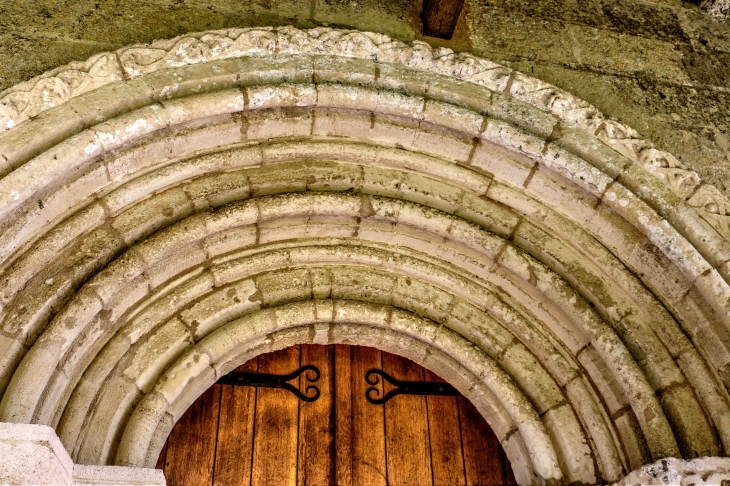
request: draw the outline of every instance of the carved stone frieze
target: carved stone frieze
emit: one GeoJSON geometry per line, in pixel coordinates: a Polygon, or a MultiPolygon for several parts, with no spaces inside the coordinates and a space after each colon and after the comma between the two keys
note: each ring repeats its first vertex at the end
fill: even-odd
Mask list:
{"type": "Polygon", "coordinates": [[[664,458],[652,464],[645,465],[632,472],[612,486],[656,485],[667,486],[681,486],[720,485],[730,481],[730,459],[722,457],[701,457],[690,460],[685,460],[674,458],[664,458]]]}
{"type": "MultiPolygon", "coordinates": [[[[98,54],[83,63],[73,63],[17,85],[0,93],[0,132],[8,130],[17,124],[73,97],[124,77],[132,78],[163,69],[230,58],[293,55],[332,55],[374,60],[450,76],[484,86],[491,90],[504,93],[558,117],[562,124],[578,127],[595,136],[634,162],[642,165],[672,191],[684,199],[693,195],[701,183],[697,173],[687,168],[671,155],[655,148],[631,128],[606,117],[590,104],[554,86],[479,57],[466,53],[456,53],[446,48],[435,48],[419,41],[405,43],[377,33],[341,30],[322,27],[304,31],[293,27],[269,28],[230,29],[191,34],[150,44],[125,47],[113,53],[98,54]]],[[[720,191],[702,191],[711,204],[692,204],[707,221],[726,238],[730,239],[727,224],[717,224],[716,219],[725,215],[708,211],[708,207],[727,207],[730,202],[720,191]]]]}
{"type": "Polygon", "coordinates": [[[726,236],[730,235],[730,202],[716,187],[709,185],[701,185],[688,201],[690,206],[698,209],[700,215],[709,223],[721,234],[726,236]]]}
{"type": "Polygon", "coordinates": [[[100,53],[83,62],[73,63],[54,70],[13,87],[0,94],[0,132],[8,130],[23,121],[38,114],[43,111],[58,105],[74,97],[109,83],[123,79],[121,68],[114,53],[100,53]]]}

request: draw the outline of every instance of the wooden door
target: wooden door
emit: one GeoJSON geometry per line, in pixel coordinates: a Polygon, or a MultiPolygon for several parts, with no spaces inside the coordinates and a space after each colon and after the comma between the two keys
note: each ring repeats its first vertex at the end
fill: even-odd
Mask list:
{"type": "MultiPolygon", "coordinates": [[[[315,365],[322,374],[317,383],[321,396],[314,402],[302,402],[289,391],[275,388],[259,388],[216,384],[204,393],[188,410],[174,427],[160,456],[157,467],[163,469],[169,486],[207,485],[240,486],[284,485],[315,486],[337,485],[346,486],[450,486],[455,485],[482,486],[515,485],[509,463],[495,435],[470,402],[462,397],[399,395],[382,405],[375,405],[366,400],[366,371],[378,369],[399,380],[441,382],[439,377],[407,359],[366,347],[338,345],[326,346],[303,345],[260,356],[241,366],[237,371],[273,374],[287,374],[305,365],[315,365]]],[[[290,382],[306,394],[308,381],[300,377],[290,382]]],[[[381,381],[377,386],[380,396],[393,388],[381,381]]]]}

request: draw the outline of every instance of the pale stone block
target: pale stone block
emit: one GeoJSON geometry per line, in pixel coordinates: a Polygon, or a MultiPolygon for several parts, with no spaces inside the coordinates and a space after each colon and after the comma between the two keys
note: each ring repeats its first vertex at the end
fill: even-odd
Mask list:
{"type": "MultiPolygon", "coordinates": [[[[109,458],[110,462],[123,466],[133,466],[137,467],[144,466],[148,453],[149,445],[155,436],[155,432],[165,419],[166,411],[170,408],[170,404],[164,395],[156,390],[139,403],[130,417],[120,441],[114,458],[109,458]]],[[[202,368],[194,368],[191,372],[202,372],[202,368]]],[[[176,394],[183,390],[181,388],[176,394]]]]}
{"type": "Polygon", "coordinates": [[[526,181],[537,162],[525,155],[484,139],[481,139],[479,144],[475,147],[470,161],[470,165],[482,171],[497,180],[515,187],[521,188],[526,181]]]}
{"type": "Polygon", "coordinates": [[[4,390],[11,379],[15,371],[18,364],[27,350],[23,344],[17,340],[0,334],[0,389],[4,390]]]}
{"type": "Polygon", "coordinates": [[[598,198],[592,194],[573,184],[566,184],[565,179],[550,169],[540,164],[537,170],[533,171],[530,181],[526,183],[525,192],[533,197],[537,202],[541,203],[562,215],[567,215],[571,220],[581,222],[590,220],[595,214],[595,208],[599,202],[598,198]]]}
{"type": "MultiPolygon", "coordinates": [[[[96,140],[94,147],[100,145],[106,151],[122,146],[131,141],[169,126],[169,115],[161,104],[152,104],[131,112],[124,114],[105,122],[96,125],[90,129],[96,136],[96,140]]],[[[85,151],[91,151],[92,144],[85,151]]]]}
{"type": "Polygon", "coordinates": [[[240,201],[223,206],[207,213],[205,213],[204,218],[208,234],[212,235],[216,233],[237,228],[255,224],[259,218],[259,206],[262,201],[240,201]]]}
{"type": "Polygon", "coordinates": [[[38,204],[30,200],[36,195],[44,193],[48,188],[63,183],[76,176],[76,171],[85,169],[91,161],[102,152],[95,134],[87,130],[82,132],[42,153],[7,175],[0,179],[0,217],[5,217],[12,211],[24,204],[38,204]]]}
{"type": "Polygon", "coordinates": [[[312,135],[313,113],[311,109],[304,107],[298,107],[296,108],[279,109],[260,111],[252,111],[244,112],[242,120],[242,133],[245,133],[245,139],[250,140],[264,140],[291,137],[304,137],[312,135]]]}
{"type": "Polygon", "coordinates": [[[710,302],[716,314],[717,318],[723,322],[728,329],[730,329],[730,289],[727,284],[717,270],[713,269],[711,271],[705,272],[694,280],[694,285],[698,292],[710,302]]]}
{"type": "Polygon", "coordinates": [[[273,312],[276,323],[277,330],[288,329],[303,326],[317,322],[315,304],[313,300],[308,300],[301,302],[295,302],[275,308],[273,312]]]}
{"type": "Polygon", "coordinates": [[[17,367],[0,403],[0,420],[4,422],[21,423],[30,423],[44,389],[57,366],[60,355],[60,344],[43,347],[38,346],[31,348],[17,367]]]}
{"type": "Polygon", "coordinates": [[[180,318],[191,329],[196,340],[200,339],[218,327],[245,314],[257,311],[260,307],[260,295],[253,280],[246,279],[219,289],[198,301],[191,306],[180,312],[180,318]]]}
{"type": "MultiPolygon", "coordinates": [[[[207,118],[202,121],[189,122],[148,136],[144,144],[134,144],[121,147],[105,157],[105,164],[109,172],[110,180],[118,183],[126,179],[132,174],[137,174],[171,165],[181,165],[175,159],[183,158],[198,151],[203,151],[212,147],[236,143],[242,140],[241,127],[240,122],[228,116],[207,118]]],[[[195,159],[195,163],[202,165],[211,158],[215,158],[215,153],[210,155],[195,159]]],[[[172,172],[168,175],[175,177],[176,173],[172,172]]]]}
{"type": "Polygon", "coordinates": [[[444,246],[458,251],[465,252],[465,248],[470,249],[473,253],[472,258],[488,261],[491,267],[492,260],[497,256],[504,245],[504,240],[493,233],[502,234],[511,231],[513,226],[516,226],[518,220],[512,218],[509,214],[502,220],[497,219],[501,214],[495,212],[492,220],[495,224],[486,230],[478,225],[466,222],[456,218],[451,219],[451,224],[443,236],[449,240],[444,242],[444,246]]]}
{"type": "Polygon", "coordinates": [[[49,222],[57,218],[67,214],[73,210],[81,208],[87,205],[95,192],[99,191],[106,186],[108,182],[107,171],[103,164],[95,164],[90,167],[82,174],[60,187],[41,199],[37,204],[42,207],[39,217],[49,222]]]}
{"type": "Polygon", "coordinates": [[[18,259],[14,261],[11,268],[5,267],[0,280],[0,302],[7,303],[33,276],[42,272],[45,267],[75,240],[84,233],[101,224],[105,217],[104,209],[96,202],[76,213],[47,233],[18,259]]]}
{"type": "Polygon", "coordinates": [[[4,484],[22,485],[43,484],[74,485],[72,476],[74,464],[51,427],[40,425],[0,423],[0,482],[4,484]]]}
{"type": "MultiPolygon", "coordinates": [[[[57,369],[52,374],[39,400],[39,402],[33,417],[32,423],[49,425],[55,428],[57,425],[56,417],[63,411],[59,409],[59,404],[64,405],[70,393],[69,386],[71,381],[64,371],[57,369]]],[[[81,361],[81,358],[76,359],[81,361]]]]}
{"type": "Polygon", "coordinates": [[[175,125],[198,119],[230,114],[244,110],[244,96],[240,89],[232,88],[206,93],[197,94],[193,96],[165,101],[161,104],[166,111],[170,125],[175,125]]]}
{"type": "Polygon", "coordinates": [[[171,404],[175,402],[186,386],[191,379],[209,369],[210,359],[208,355],[200,352],[193,348],[178,358],[176,362],[167,368],[155,385],[155,391],[159,393],[171,404]]]}
{"type": "Polygon", "coordinates": [[[620,415],[614,418],[614,422],[618,431],[631,468],[637,468],[643,464],[648,463],[652,457],[647,445],[640,426],[633,412],[629,408],[620,415]]]}
{"type": "Polygon", "coordinates": [[[321,136],[344,137],[356,140],[365,138],[364,136],[371,130],[374,123],[374,115],[368,112],[346,111],[340,112],[324,109],[319,109],[314,112],[314,120],[311,129],[312,136],[321,136]]]}
{"type": "Polygon", "coordinates": [[[705,411],[700,404],[693,387],[686,382],[669,387],[661,392],[661,402],[666,415],[677,431],[677,439],[684,454],[691,457],[712,456],[720,455],[720,447],[717,440],[716,433],[712,430],[705,411]]]}
{"type": "Polygon", "coordinates": [[[437,126],[451,129],[462,133],[471,137],[478,137],[485,122],[485,118],[479,114],[467,109],[452,104],[434,100],[427,99],[425,103],[424,112],[424,121],[437,126]]]}
{"type": "Polygon", "coordinates": [[[84,422],[89,415],[91,405],[104,381],[130,347],[129,339],[115,336],[110,341],[88,367],[84,372],[70,396],[56,429],[59,437],[68,451],[74,451],[84,422]]]}
{"type": "Polygon", "coordinates": [[[565,124],[561,124],[560,129],[560,138],[553,141],[552,143],[559,147],[567,150],[587,161],[609,177],[616,178],[625,168],[629,166],[632,162],[629,158],[612,148],[598,138],[580,128],[575,127],[565,124]]]}
{"type": "Polygon", "coordinates": [[[79,133],[85,126],[83,117],[72,108],[66,105],[49,110],[40,111],[34,118],[33,123],[20,123],[16,126],[13,120],[11,126],[6,125],[1,128],[12,128],[12,130],[5,131],[0,139],[2,165],[0,165],[0,173],[3,177],[13,170],[19,167],[48,148],[61,143],[79,133]]]}
{"type": "Polygon", "coordinates": [[[408,149],[417,149],[415,142],[419,130],[420,122],[416,119],[412,119],[399,116],[386,114],[378,112],[372,121],[369,131],[360,134],[358,138],[395,147],[404,147],[408,149]]]}
{"type": "Polygon", "coordinates": [[[439,126],[435,126],[422,122],[419,126],[413,139],[411,149],[434,156],[445,158],[452,160],[457,163],[468,163],[475,143],[473,139],[463,133],[444,129],[439,126]]]}
{"type": "MultiPolygon", "coordinates": [[[[352,110],[373,112],[377,110],[379,96],[379,92],[371,89],[363,89],[362,87],[349,85],[323,83],[317,85],[317,106],[321,108],[331,108],[337,110],[352,110]]],[[[336,116],[336,111],[330,111],[332,115],[336,116]]]]}
{"type": "Polygon", "coordinates": [[[265,274],[256,277],[256,287],[261,296],[262,305],[267,306],[271,306],[280,305],[292,301],[311,298],[311,283],[308,271],[305,269],[294,269],[265,274]]]}
{"type": "Polygon", "coordinates": [[[112,219],[111,226],[121,234],[127,244],[131,244],[148,236],[163,227],[173,222],[178,221],[192,214],[193,209],[187,196],[182,188],[177,187],[157,195],[147,198],[125,210],[112,219]]]}
{"type": "Polygon", "coordinates": [[[594,457],[572,408],[567,404],[547,411],[543,417],[547,429],[553,440],[557,450],[559,459],[566,474],[566,481],[590,484],[596,484],[596,472],[594,468],[594,457]]]}
{"type": "Polygon", "coordinates": [[[415,314],[396,308],[391,311],[387,323],[388,327],[399,332],[413,337],[427,343],[432,342],[440,329],[435,322],[423,318],[415,314]]]}
{"type": "Polygon", "coordinates": [[[491,358],[497,358],[507,346],[512,343],[514,336],[498,322],[478,308],[463,302],[456,301],[449,311],[450,317],[446,323],[450,329],[458,333],[488,354],[491,358]]]}
{"type": "Polygon", "coordinates": [[[314,71],[314,80],[318,85],[324,81],[364,86],[368,86],[375,83],[376,75],[376,64],[372,63],[369,59],[362,59],[334,56],[313,56],[311,59],[314,71]]]}
{"type": "Polygon", "coordinates": [[[538,414],[542,414],[565,400],[565,396],[550,374],[541,366],[539,360],[524,346],[518,342],[507,348],[497,360],[505,372],[517,383],[521,390],[530,400],[538,414]]]}
{"type": "Polygon", "coordinates": [[[331,297],[337,299],[349,299],[358,300],[367,296],[368,301],[376,301],[380,303],[389,303],[391,298],[391,293],[396,285],[396,276],[389,273],[367,268],[356,268],[341,267],[331,273],[331,297]]]}
{"type": "Polygon", "coordinates": [[[515,126],[500,120],[489,118],[486,129],[481,134],[481,138],[486,141],[530,158],[540,155],[545,143],[542,138],[526,132],[515,126]]]}
{"type": "Polygon", "coordinates": [[[100,391],[99,395],[95,399],[93,408],[87,411],[87,417],[84,422],[73,452],[77,462],[87,464],[109,463],[116,448],[121,434],[125,424],[123,420],[128,416],[129,410],[145,396],[135,384],[119,376],[112,376],[100,391]]]}
{"type": "Polygon", "coordinates": [[[600,398],[596,396],[588,381],[582,377],[578,377],[565,386],[566,394],[589,438],[601,476],[604,480],[613,481],[620,479],[624,472],[623,465],[623,456],[621,446],[618,440],[618,433],[609,417],[605,415],[605,411],[601,406],[600,398]]]}
{"type": "Polygon", "coordinates": [[[238,360],[237,356],[242,356],[255,347],[269,342],[267,336],[279,329],[274,309],[265,309],[258,312],[250,314],[229,323],[217,329],[209,334],[196,345],[196,352],[204,353],[209,357],[218,377],[222,376],[246,361],[238,360]]]}
{"type": "MultiPolygon", "coordinates": [[[[357,217],[321,216],[314,216],[309,218],[305,224],[297,228],[292,228],[292,233],[289,237],[282,239],[300,238],[315,239],[350,238],[357,235],[357,217]]],[[[262,233],[261,242],[269,241],[270,236],[264,236],[264,229],[269,223],[265,223],[261,225],[262,233]]]]}
{"type": "Polygon", "coordinates": [[[608,186],[612,183],[614,179],[608,176],[579,157],[556,146],[556,145],[547,145],[546,149],[541,156],[535,153],[535,156],[539,156],[542,163],[548,167],[596,197],[601,197],[608,186]]]}
{"type": "Polygon", "coordinates": [[[520,434],[516,432],[501,442],[503,448],[507,457],[510,461],[510,466],[518,484],[529,484],[534,480],[535,473],[531,465],[531,461],[528,460],[529,452],[520,434]]]}
{"type": "Polygon", "coordinates": [[[696,349],[682,353],[677,359],[677,362],[688,381],[701,398],[703,404],[707,409],[713,424],[723,446],[730,443],[730,412],[727,402],[722,393],[722,386],[715,377],[711,375],[696,349]]]}
{"type": "Polygon", "coordinates": [[[412,175],[418,175],[418,180],[429,178],[435,178],[450,182],[453,191],[454,185],[465,192],[472,191],[478,194],[485,194],[491,182],[491,178],[480,173],[471,168],[455,164],[449,160],[444,160],[427,155],[403,150],[381,147],[378,152],[377,162],[379,166],[396,168],[407,171],[412,175]]]}
{"type": "Polygon", "coordinates": [[[203,241],[203,246],[207,252],[208,258],[214,258],[251,247],[257,244],[259,236],[259,232],[257,226],[250,225],[237,228],[233,228],[227,231],[221,231],[210,236],[203,241]]]}
{"type": "Polygon", "coordinates": [[[247,171],[238,171],[205,176],[194,180],[186,185],[185,192],[191,200],[194,207],[198,211],[212,207],[218,207],[231,202],[248,199],[250,195],[247,171]]]}
{"type": "Polygon", "coordinates": [[[191,261],[197,258],[195,254],[197,248],[195,244],[209,234],[206,225],[206,218],[202,215],[196,215],[185,219],[180,223],[169,226],[153,236],[138,244],[134,248],[135,253],[141,257],[149,266],[163,262],[176,252],[183,252],[192,255],[191,261]]]}
{"type": "Polygon", "coordinates": [[[317,90],[314,84],[278,84],[280,85],[260,86],[252,86],[245,88],[248,98],[248,105],[245,107],[249,110],[296,106],[299,107],[312,106],[316,104],[317,100],[317,90]]]}
{"type": "Polygon", "coordinates": [[[474,223],[491,232],[504,237],[509,236],[519,221],[519,216],[512,211],[505,209],[503,206],[493,203],[490,199],[470,193],[465,193],[454,215],[473,223],[474,223]]]}
{"type": "Polygon", "coordinates": [[[395,286],[392,287],[393,297],[401,299],[399,306],[423,316],[442,322],[451,314],[451,309],[459,299],[455,298],[450,292],[445,291],[429,282],[425,282],[419,279],[408,276],[398,275],[395,286]]]}
{"type": "Polygon", "coordinates": [[[201,269],[190,273],[171,283],[165,288],[159,289],[149,298],[154,302],[150,302],[142,308],[132,312],[127,316],[125,325],[121,331],[124,336],[128,337],[131,343],[135,343],[145,335],[158,324],[165,321],[203,295],[211,291],[215,284],[211,273],[201,269]]]}
{"type": "Polygon", "coordinates": [[[145,273],[148,275],[150,290],[156,290],[161,286],[184,276],[194,270],[208,259],[207,253],[198,241],[185,247],[176,247],[177,252],[172,254],[166,259],[148,268],[145,273]]]}
{"type": "Polygon", "coordinates": [[[132,467],[110,466],[102,466],[75,464],[73,468],[73,477],[74,485],[91,485],[95,486],[112,485],[123,486],[121,485],[138,486],[165,485],[166,482],[163,471],[159,469],[132,467]]]}
{"type": "Polygon", "coordinates": [[[122,372],[130,381],[134,381],[138,388],[145,393],[150,392],[169,363],[186,348],[193,344],[193,338],[186,326],[176,319],[171,319],[150,333],[145,340],[130,350],[127,356],[127,364],[122,368],[122,372]]]}
{"type": "Polygon", "coordinates": [[[146,79],[122,80],[119,73],[112,78],[115,82],[101,85],[97,89],[83,90],[68,100],[62,105],[67,106],[83,119],[85,127],[90,127],[122,113],[128,112],[150,104],[156,101],[155,89],[146,79]]]}
{"type": "MultiPolygon", "coordinates": [[[[537,109],[524,101],[510,97],[500,91],[494,93],[490,98],[490,104],[486,106],[484,111],[491,116],[511,122],[524,127],[534,133],[541,137],[549,137],[553,132],[555,126],[559,119],[555,116],[545,112],[541,109],[537,109]]],[[[511,94],[515,94],[516,91],[520,89],[520,83],[515,80],[523,76],[520,72],[514,71],[514,80],[511,86],[511,94]]],[[[548,96],[552,94],[550,90],[540,90],[535,93],[544,96],[548,96]]]]}
{"type": "MultiPolygon", "coordinates": [[[[192,377],[175,401],[170,406],[165,413],[171,415],[174,422],[177,422],[195,401],[197,399],[214,384],[217,378],[215,370],[211,368],[206,368],[201,372],[192,377]]],[[[156,461],[157,458],[152,458],[156,461]]]]}

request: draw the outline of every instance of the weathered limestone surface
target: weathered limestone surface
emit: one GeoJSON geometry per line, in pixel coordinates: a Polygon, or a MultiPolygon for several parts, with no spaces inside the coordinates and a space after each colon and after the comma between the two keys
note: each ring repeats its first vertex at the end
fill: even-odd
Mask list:
{"type": "Polygon", "coordinates": [[[120,467],[116,466],[87,466],[74,464],[53,429],[47,426],[39,425],[0,423],[0,483],[15,486],[48,485],[68,486],[89,485],[145,486],[166,484],[162,471],[154,469],[120,467]]]}
{"type": "Polygon", "coordinates": [[[646,465],[631,473],[614,486],[627,486],[642,485],[651,486],[655,485],[670,486],[679,486],[724,485],[730,482],[730,458],[710,457],[703,457],[691,460],[682,460],[674,458],[663,459],[653,464],[646,465]]]}
{"type": "Polygon", "coordinates": [[[472,400],[502,440],[521,484],[598,484],[618,481],[631,471],[660,458],[718,456],[730,448],[730,220],[726,196],[673,157],[570,93],[484,59],[374,34],[331,29],[257,28],[203,33],[117,50],[4,92],[0,148],[0,421],[51,425],[73,460],[84,465],[152,466],[169,431],[186,408],[219,377],[257,354],[304,342],[368,344],[406,356],[440,374],[472,400]]]}
{"type": "Polygon", "coordinates": [[[63,0],[7,0],[0,3],[0,90],[72,61],[82,61],[94,54],[137,43],[213,29],[274,25],[292,25],[302,28],[326,25],[381,32],[405,41],[417,39],[484,56],[556,85],[585,99],[603,112],[626,123],[701,174],[702,178],[727,193],[730,189],[730,93],[730,23],[705,12],[727,16],[727,0],[692,2],[676,0],[554,0],[548,1],[466,0],[453,40],[449,41],[421,37],[420,2],[400,0],[362,0],[355,2],[336,0],[260,0],[243,2],[172,0],[63,0]]]}

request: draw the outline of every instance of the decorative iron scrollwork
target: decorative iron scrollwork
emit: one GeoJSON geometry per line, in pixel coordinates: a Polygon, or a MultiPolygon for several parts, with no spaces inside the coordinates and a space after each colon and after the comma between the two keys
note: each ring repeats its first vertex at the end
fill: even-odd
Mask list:
{"type": "Polygon", "coordinates": [[[421,395],[444,396],[462,396],[453,386],[446,383],[434,382],[413,382],[397,380],[380,370],[376,369],[372,369],[366,372],[365,378],[368,384],[372,385],[378,385],[382,379],[397,387],[380,398],[374,398],[381,392],[374,386],[371,387],[366,390],[366,398],[370,403],[378,405],[383,404],[398,395],[421,395]]]}
{"type": "Polygon", "coordinates": [[[317,367],[310,365],[306,365],[291,373],[286,375],[263,374],[243,372],[232,372],[220,378],[216,383],[225,385],[280,388],[289,391],[302,401],[311,402],[316,401],[320,395],[320,391],[318,387],[310,384],[305,389],[306,394],[302,393],[299,389],[288,382],[302,375],[307,380],[312,383],[317,382],[320,377],[320,371],[317,367]],[[313,372],[313,377],[308,374],[308,372],[313,372]]]}

